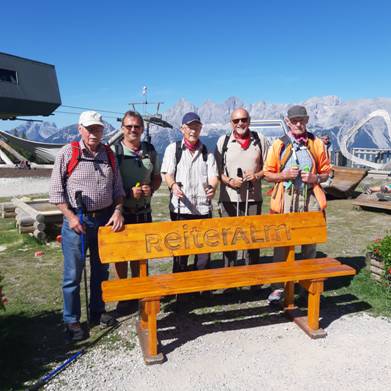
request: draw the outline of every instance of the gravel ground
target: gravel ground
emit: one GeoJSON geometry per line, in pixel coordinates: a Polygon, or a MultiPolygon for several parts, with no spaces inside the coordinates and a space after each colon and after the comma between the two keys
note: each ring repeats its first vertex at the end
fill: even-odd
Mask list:
{"type": "Polygon", "coordinates": [[[0,197],[7,197],[24,195],[28,195],[40,193],[47,193],[49,190],[50,177],[34,177],[28,178],[24,177],[8,178],[0,177],[0,197]]]}
{"type": "MultiPolygon", "coordinates": [[[[236,329],[225,329],[215,324],[202,325],[207,331],[193,327],[188,315],[177,318],[178,331],[159,328],[159,334],[168,338],[162,340],[163,351],[167,352],[167,361],[161,365],[145,366],[137,339],[133,334],[129,335],[136,345],[133,349],[125,348],[122,343],[116,342],[110,347],[99,345],[94,347],[46,386],[45,390],[180,390],[184,391],[191,390],[319,390],[323,391],[348,390],[389,390],[391,381],[391,321],[373,317],[364,313],[342,316],[331,322],[327,328],[328,335],[325,339],[311,340],[294,324],[277,314],[266,316],[255,325],[250,322],[247,328],[243,323],[236,329]]],[[[122,324],[116,332],[122,333],[130,327],[129,321],[122,324]]],[[[176,324],[171,320],[167,324],[172,328],[176,324]]]]}

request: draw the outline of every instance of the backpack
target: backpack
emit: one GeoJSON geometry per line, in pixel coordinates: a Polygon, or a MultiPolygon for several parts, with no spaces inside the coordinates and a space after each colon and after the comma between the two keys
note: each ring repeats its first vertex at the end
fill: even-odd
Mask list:
{"type": "MultiPolygon", "coordinates": [[[[93,162],[101,164],[106,164],[107,162],[102,160],[86,159],[81,157],[81,152],[80,145],[78,141],[74,141],[70,144],[72,147],[72,153],[71,158],[68,163],[66,169],[68,178],[73,172],[81,160],[82,161],[86,161],[93,162]]],[[[108,144],[102,144],[105,148],[107,156],[108,156],[109,164],[113,171],[115,170],[115,165],[116,165],[114,153],[111,149],[108,144]]]]}
{"type": "MultiPolygon", "coordinates": [[[[176,179],[177,167],[181,159],[183,151],[182,146],[182,141],[180,140],[178,141],[176,141],[176,146],[175,155],[176,161],[174,177],[176,179]]],[[[206,146],[203,143],[202,145],[202,151],[201,149],[202,157],[204,162],[207,162],[208,155],[208,151],[206,146]]]]}
{"type": "MultiPolygon", "coordinates": [[[[122,142],[119,142],[115,144],[115,155],[117,158],[118,164],[120,168],[121,165],[123,160],[132,159],[136,159],[139,157],[129,156],[124,156],[123,151],[124,153],[122,142]]],[[[156,151],[154,147],[151,143],[142,140],[141,145],[141,149],[143,149],[143,145],[144,146],[147,152],[148,156],[151,160],[153,167],[155,167],[156,161],[156,151]]]]}
{"type": "MultiPolygon", "coordinates": [[[[228,175],[229,177],[226,167],[226,160],[225,156],[228,149],[228,144],[230,137],[230,135],[226,135],[224,141],[222,149],[222,157],[223,169],[225,169],[227,177],[228,175]]],[[[254,140],[254,145],[258,146],[261,151],[261,166],[263,166],[263,162],[262,149],[258,132],[254,131],[250,131],[251,136],[254,140]]]]}

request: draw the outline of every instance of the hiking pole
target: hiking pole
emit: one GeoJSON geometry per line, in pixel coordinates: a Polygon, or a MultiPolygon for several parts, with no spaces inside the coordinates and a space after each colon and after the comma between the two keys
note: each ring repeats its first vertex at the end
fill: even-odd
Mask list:
{"type": "MultiPolygon", "coordinates": [[[[249,197],[250,187],[252,186],[252,182],[251,181],[247,181],[246,186],[246,193],[245,210],[245,216],[248,216],[248,209],[249,197]]],[[[242,252],[242,258],[245,262],[248,265],[250,261],[248,256],[248,258],[246,261],[245,256],[245,251],[247,251],[243,249],[242,252]]]]}
{"type": "MultiPolygon", "coordinates": [[[[135,214],[136,224],[140,223],[139,222],[139,219],[138,210],[136,206],[135,210],[135,214]]],[[[138,181],[135,185],[135,187],[139,188],[140,187],[141,187],[140,181],[139,183],[138,181]]]]}
{"type": "MultiPolygon", "coordinates": [[[[117,328],[122,324],[118,323],[113,326],[105,330],[94,340],[90,344],[74,354],[58,366],[48,373],[42,377],[27,390],[31,391],[37,391],[46,384],[53,378],[61,372],[82,355],[90,348],[94,346],[95,344],[112,331],[117,328]]],[[[127,319],[123,320],[126,321],[127,319]]]]}
{"type": "MultiPolygon", "coordinates": [[[[237,216],[238,218],[240,214],[239,213],[240,194],[240,190],[241,190],[240,188],[236,190],[237,192],[237,216]]],[[[243,178],[243,172],[241,168],[238,168],[237,171],[237,177],[242,178],[243,178]]]]}
{"type": "MultiPolygon", "coordinates": [[[[181,205],[181,201],[180,197],[178,197],[177,210],[177,220],[179,221],[181,218],[180,213],[181,205]]],[[[181,260],[180,256],[177,256],[177,269],[178,271],[182,271],[181,268],[181,260]]],[[[176,182],[176,183],[181,191],[182,186],[183,186],[181,182],[176,182]]],[[[178,295],[175,296],[178,298],[178,295]]],[[[175,263],[174,266],[175,268],[175,263]]]]}
{"type": "MultiPolygon", "coordinates": [[[[211,199],[208,199],[207,197],[208,205],[208,214],[209,218],[212,218],[212,203],[211,199]]],[[[206,192],[211,189],[214,188],[209,184],[208,184],[205,189],[206,192]]]]}
{"type": "MultiPolygon", "coordinates": [[[[303,197],[304,207],[304,211],[308,211],[308,207],[307,203],[308,199],[308,183],[304,183],[303,190],[303,197]]],[[[303,172],[308,173],[310,172],[310,168],[307,164],[303,169],[303,172]]]]}
{"type": "MultiPolygon", "coordinates": [[[[87,269],[86,260],[85,235],[83,232],[81,235],[81,257],[83,261],[84,265],[84,272],[83,270],[84,278],[85,300],[86,305],[87,323],[87,329],[89,329],[90,320],[89,311],[88,289],[87,284],[87,269]]],[[[83,226],[84,220],[85,206],[82,199],[82,191],[76,191],[75,196],[78,213],[79,220],[81,225],[83,226]]]]}

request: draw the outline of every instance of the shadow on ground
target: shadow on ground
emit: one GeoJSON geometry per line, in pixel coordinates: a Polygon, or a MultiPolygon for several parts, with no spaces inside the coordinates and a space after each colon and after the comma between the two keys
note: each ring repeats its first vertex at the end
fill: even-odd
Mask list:
{"type": "Polygon", "coordinates": [[[51,364],[54,362],[62,362],[78,351],[86,347],[90,344],[89,340],[79,343],[78,345],[67,343],[64,337],[62,315],[60,311],[53,311],[49,312],[43,312],[37,315],[33,315],[25,313],[7,315],[7,311],[0,316],[0,378],[1,390],[25,389],[24,383],[32,379],[36,379],[44,375],[52,370],[51,364]]]}
{"type": "MultiPolygon", "coordinates": [[[[187,301],[183,302],[171,298],[164,307],[164,311],[167,315],[160,320],[158,324],[159,329],[158,334],[159,340],[163,342],[159,350],[166,355],[190,341],[194,340],[203,335],[220,332],[266,326],[272,324],[285,323],[289,321],[280,309],[266,304],[266,299],[271,289],[239,289],[229,291],[229,293],[217,291],[212,294],[192,295],[184,295],[187,301]],[[240,304],[242,308],[237,308],[236,304],[240,304]],[[260,302],[257,307],[254,302],[260,302]],[[236,308],[229,308],[230,305],[236,308]],[[164,344],[168,339],[169,343],[164,344]],[[220,306],[229,306],[224,308],[220,306]]],[[[360,300],[352,294],[341,294],[328,297],[322,297],[320,327],[326,328],[334,321],[345,315],[360,312],[371,308],[369,304],[360,300]]],[[[305,300],[297,300],[298,306],[306,308],[307,304],[305,300]]]]}

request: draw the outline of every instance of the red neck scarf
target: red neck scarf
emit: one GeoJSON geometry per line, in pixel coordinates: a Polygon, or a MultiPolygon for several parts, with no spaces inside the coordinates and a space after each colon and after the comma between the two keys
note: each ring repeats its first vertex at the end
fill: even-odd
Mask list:
{"type": "Polygon", "coordinates": [[[306,145],[308,141],[308,136],[307,131],[305,134],[296,136],[290,131],[289,133],[290,137],[296,141],[297,143],[301,144],[306,145]]]}
{"type": "Polygon", "coordinates": [[[186,147],[186,148],[192,152],[195,152],[198,148],[200,143],[199,140],[195,144],[191,144],[188,140],[184,138],[183,140],[186,147]]]}
{"type": "Polygon", "coordinates": [[[240,145],[243,150],[247,150],[249,146],[251,141],[250,132],[248,129],[247,132],[244,134],[240,134],[235,131],[233,131],[233,134],[235,139],[240,145]]]}

